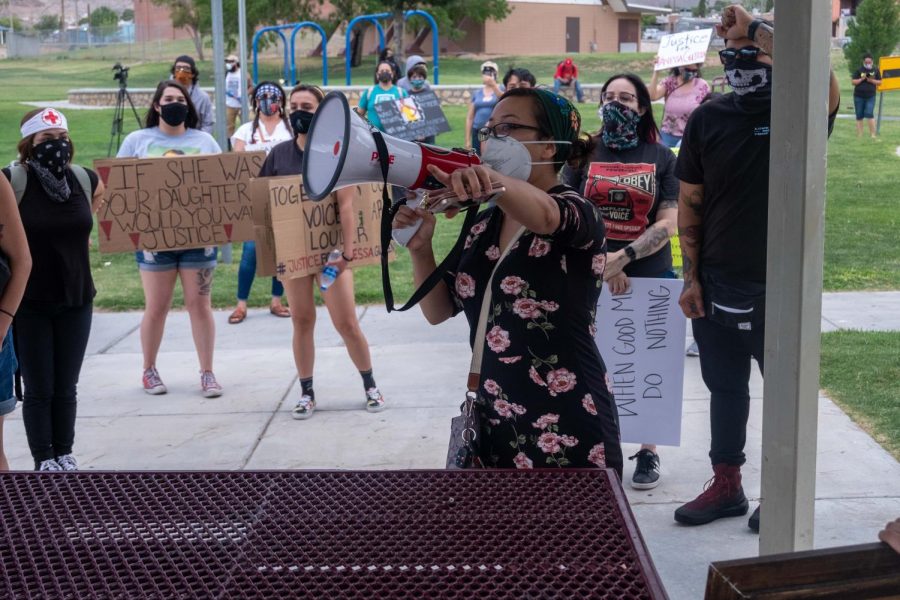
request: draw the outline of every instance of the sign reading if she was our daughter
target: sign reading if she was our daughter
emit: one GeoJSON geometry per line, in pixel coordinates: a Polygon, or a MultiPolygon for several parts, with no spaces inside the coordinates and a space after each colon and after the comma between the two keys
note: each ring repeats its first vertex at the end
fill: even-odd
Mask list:
{"type": "Polygon", "coordinates": [[[622,442],[680,446],[683,391],[686,321],[678,303],[684,281],[672,279],[630,278],[631,290],[625,294],[612,296],[605,285],[597,306],[595,340],[605,363],[609,379],[618,409],[622,442]]]}
{"type": "Polygon", "coordinates": [[[107,189],[97,215],[99,228],[100,252],[111,253],[141,250],[155,251],[206,247],[254,239],[249,180],[258,174],[265,157],[264,152],[246,152],[137,159],[110,159],[94,161],[94,167],[107,189]]]}

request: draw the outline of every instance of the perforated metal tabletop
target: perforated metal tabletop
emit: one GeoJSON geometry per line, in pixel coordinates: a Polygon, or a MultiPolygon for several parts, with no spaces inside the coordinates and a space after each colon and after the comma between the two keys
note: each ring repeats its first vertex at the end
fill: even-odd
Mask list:
{"type": "Polygon", "coordinates": [[[472,471],[261,472],[23,473],[0,474],[0,598],[355,598],[378,599],[429,598],[666,598],[663,589],[614,473],[600,470],[472,471]]]}

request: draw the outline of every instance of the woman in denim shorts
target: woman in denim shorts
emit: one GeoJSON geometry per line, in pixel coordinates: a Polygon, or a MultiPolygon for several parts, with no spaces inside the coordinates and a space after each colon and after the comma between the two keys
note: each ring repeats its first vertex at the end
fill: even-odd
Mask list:
{"type": "MultiPolygon", "coordinates": [[[[184,294],[184,303],[189,315],[193,337],[200,364],[201,386],[203,396],[209,398],[220,396],[223,391],[213,373],[215,326],[211,303],[211,288],[217,255],[217,247],[156,252],[142,251],[135,252],[145,297],[145,309],[140,332],[143,355],[143,388],[146,393],[156,395],[168,392],[155,366],[164,331],[165,321],[171,306],[176,280],[180,278],[184,294]]],[[[212,136],[198,129],[198,117],[189,93],[177,82],[169,80],[159,83],[146,118],[146,128],[128,134],[116,156],[140,158],[190,154],[214,154],[222,151],[212,136]]]]}
{"type": "Polygon", "coordinates": [[[16,399],[13,393],[13,378],[17,365],[12,341],[11,324],[23,295],[30,274],[32,262],[24,230],[17,207],[15,195],[11,186],[5,177],[0,177],[0,250],[8,259],[11,275],[5,287],[0,293],[0,372],[0,471],[8,471],[9,467],[4,451],[3,440],[3,427],[4,417],[15,409],[16,399]]]}

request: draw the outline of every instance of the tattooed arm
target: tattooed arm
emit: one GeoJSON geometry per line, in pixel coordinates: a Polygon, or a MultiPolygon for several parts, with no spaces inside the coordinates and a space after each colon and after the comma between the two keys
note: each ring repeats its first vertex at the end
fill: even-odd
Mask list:
{"type": "Polygon", "coordinates": [[[4,340],[12,320],[12,316],[16,313],[25,290],[32,266],[32,261],[13,189],[5,177],[0,176],[0,248],[8,258],[11,272],[11,277],[5,289],[0,297],[0,344],[4,340]]]}
{"type": "MultiPolygon", "coordinates": [[[[661,249],[676,232],[678,209],[678,202],[674,200],[668,200],[660,203],[657,213],[656,220],[645,232],[629,245],[635,253],[635,260],[649,256],[661,249]]],[[[604,272],[604,280],[608,280],[620,273],[624,268],[631,261],[623,249],[616,252],[609,254],[606,268],[604,272]]]]}
{"type": "Polygon", "coordinates": [[[690,184],[683,181],[680,183],[679,206],[677,219],[683,262],[684,287],[680,298],[679,303],[686,317],[691,318],[700,318],[705,316],[702,291],[699,279],[699,258],[702,239],[702,215],[704,188],[699,184],[690,184]]]}

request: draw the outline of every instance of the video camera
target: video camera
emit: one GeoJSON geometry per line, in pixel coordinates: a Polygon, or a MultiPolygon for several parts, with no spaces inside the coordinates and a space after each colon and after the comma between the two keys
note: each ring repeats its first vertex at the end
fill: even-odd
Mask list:
{"type": "Polygon", "coordinates": [[[125,87],[127,84],[127,80],[129,72],[129,67],[126,67],[121,64],[117,62],[112,68],[114,72],[113,77],[114,81],[119,81],[121,87],[125,87]]]}

